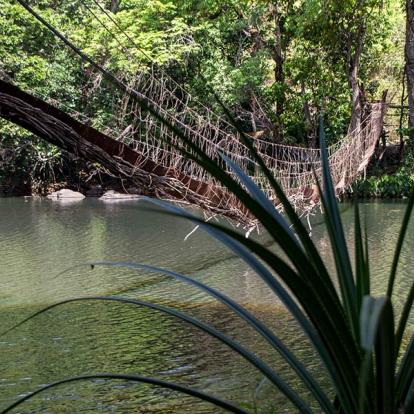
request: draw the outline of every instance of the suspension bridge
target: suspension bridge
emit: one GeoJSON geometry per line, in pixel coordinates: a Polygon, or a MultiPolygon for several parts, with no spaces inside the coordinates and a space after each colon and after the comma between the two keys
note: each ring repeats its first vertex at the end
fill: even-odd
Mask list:
{"type": "MultiPolygon", "coordinates": [[[[237,129],[207,106],[197,101],[180,85],[164,73],[156,72],[152,69],[127,80],[117,78],[90,58],[40,16],[23,1],[18,0],[28,11],[58,37],[80,60],[90,65],[89,80],[94,86],[82,111],[76,111],[62,102],[39,96],[34,91],[22,90],[3,75],[0,81],[0,116],[30,131],[45,140],[73,154],[98,163],[113,173],[134,183],[146,194],[163,199],[170,199],[200,207],[209,213],[223,215],[244,224],[251,224],[251,219],[237,199],[224,188],[197,163],[184,155],[179,149],[182,141],[173,130],[175,128],[212,159],[220,163],[225,171],[237,180],[230,168],[221,161],[222,153],[252,178],[277,206],[278,199],[248,147],[244,144],[237,129]],[[98,121],[91,114],[91,105],[97,101],[105,101],[107,117],[98,121]]],[[[298,211],[303,211],[318,203],[318,195],[314,177],[321,177],[321,153],[319,149],[304,148],[277,144],[263,137],[250,140],[254,147],[298,211]]],[[[381,133],[386,106],[383,102],[367,104],[361,127],[350,133],[328,148],[329,159],[333,180],[338,194],[342,192],[364,172],[373,154],[381,133]]]]}

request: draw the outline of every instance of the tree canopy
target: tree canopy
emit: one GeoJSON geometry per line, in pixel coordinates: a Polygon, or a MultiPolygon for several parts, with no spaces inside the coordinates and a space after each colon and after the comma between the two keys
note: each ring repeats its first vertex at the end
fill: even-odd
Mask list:
{"type": "MultiPolygon", "coordinates": [[[[361,97],[367,100],[377,100],[387,88],[392,99],[399,101],[402,87],[404,66],[404,27],[405,11],[401,0],[259,0],[181,0],[95,0],[63,1],[37,0],[30,3],[45,18],[100,64],[120,77],[131,80],[136,74],[152,70],[167,74],[184,87],[198,100],[220,111],[220,107],[207,98],[206,84],[214,90],[239,119],[247,132],[265,132],[268,139],[296,145],[316,145],[317,119],[322,107],[325,114],[328,140],[332,142],[344,135],[358,114],[361,97]]],[[[92,68],[78,62],[47,29],[33,19],[22,7],[11,0],[3,0],[0,10],[0,70],[20,86],[61,102],[73,109],[81,109],[100,80],[97,73],[93,83],[90,78],[92,68]]],[[[12,126],[0,123],[2,143],[24,139],[28,134],[12,126]]],[[[89,115],[104,118],[108,109],[104,101],[94,103],[89,115]]]]}

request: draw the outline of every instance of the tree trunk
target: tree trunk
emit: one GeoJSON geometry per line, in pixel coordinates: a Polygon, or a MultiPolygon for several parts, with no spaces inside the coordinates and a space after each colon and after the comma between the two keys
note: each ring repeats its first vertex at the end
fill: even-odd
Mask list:
{"type": "Polygon", "coordinates": [[[275,39],[275,45],[273,49],[273,59],[275,63],[275,83],[280,86],[276,99],[276,121],[274,131],[275,140],[279,141],[283,139],[283,117],[285,106],[285,99],[284,84],[285,80],[284,71],[284,53],[282,44],[283,22],[277,3],[272,6],[271,11],[272,12],[275,25],[274,35],[275,39]]]}
{"type": "Polygon", "coordinates": [[[354,131],[357,132],[360,130],[361,124],[361,120],[362,110],[360,96],[360,89],[358,84],[357,75],[357,69],[355,66],[350,72],[348,79],[349,86],[352,92],[352,109],[351,120],[349,128],[350,133],[354,131]]]}
{"type": "Polygon", "coordinates": [[[307,143],[308,147],[312,148],[316,148],[316,132],[314,122],[313,123],[310,107],[309,102],[306,98],[306,91],[305,84],[303,80],[301,80],[301,94],[303,98],[303,116],[305,124],[306,135],[307,143]]]}
{"type": "Polygon", "coordinates": [[[189,202],[218,214],[226,214],[228,217],[238,219],[238,209],[242,208],[242,214],[249,219],[249,214],[229,192],[216,187],[210,183],[197,180],[177,169],[163,166],[141,153],[87,125],[83,124],[66,113],[42,100],[26,93],[17,87],[0,79],[0,117],[30,131],[42,139],[76,156],[80,156],[86,160],[99,163],[117,176],[127,180],[147,193],[189,202]]]}
{"type": "Polygon", "coordinates": [[[404,113],[405,115],[404,109],[404,105],[406,98],[406,93],[405,89],[406,83],[406,68],[404,68],[402,79],[402,89],[401,98],[400,105],[401,103],[399,118],[399,127],[400,147],[400,152],[401,154],[403,149],[404,143],[404,134],[403,127],[404,113]]]}
{"type": "Polygon", "coordinates": [[[363,95],[358,80],[359,69],[365,31],[363,22],[362,21],[358,29],[357,36],[355,40],[355,48],[354,53],[351,52],[353,46],[349,45],[348,58],[348,83],[352,93],[352,109],[351,120],[348,132],[350,133],[354,132],[358,133],[361,127],[363,107],[363,95]]]}
{"type": "Polygon", "coordinates": [[[121,0],[111,0],[110,7],[110,11],[113,13],[117,13],[119,9],[120,3],[121,0]]]}
{"type": "Polygon", "coordinates": [[[407,86],[408,97],[409,115],[409,125],[410,130],[409,134],[411,141],[414,141],[414,0],[406,0],[406,35],[405,54],[407,86]]]}

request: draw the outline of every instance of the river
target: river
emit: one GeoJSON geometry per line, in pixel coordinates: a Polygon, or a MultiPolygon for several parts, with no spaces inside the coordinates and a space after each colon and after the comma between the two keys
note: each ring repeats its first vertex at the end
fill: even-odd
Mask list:
{"type": "MultiPolygon", "coordinates": [[[[301,390],[290,370],[247,325],[214,300],[193,288],[156,274],[151,275],[142,271],[104,267],[90,268],[87,263],[98,261],[121,261],[151,264],[184,273],[219,289],[246,306],[273,328],[329,390],[324,371],[297,326],[278,301],[248,268],[225,248],[199,230],[184,240],[194,227],[190,223],[150,211],[143,202],[129,201],[107,203],[92,199],[70,204],[43,199],[0,198],[0,327],[2,332],[34,312],[56,301],[72,297],[98,295],[118,295],[150,301],[175,307],[210,323],[252,349],[279,370],[284,377],[301,390]]],[[[0,338],[0,409],[40,386],[69,376],[100,372],[135,373],[179,382],[251,408],[256,404],[258,411],[264,413],[295,412],[280,393],[265,382],[261,383],[261,376],[237,355],[215,340],[175,319],[150,310],[116,303],[85,302],[65,305],[40,315],[0,338]]],[[[209,405],[167,390],[129,382],[97,380],[61,386],[25,403],[16,413],[215,413],[220,411],[209,405]]],[[[383,292],[405,206],[404,202],[370,202],[361,204],[362,217],[366,220],[369,237],[374,290],[378,295],[383,292]]],[[[414,224],[410,224],[406,245],[403,252],[395,295],[404,298],[413,279],[414,224]]],[[[313,237],[330,267],[332,262],[327,235],[319,215],[313,218],[313,237]]],[[[353,239],[353,210],[342,204],[342,214],[350,244],[353,239]]]]}

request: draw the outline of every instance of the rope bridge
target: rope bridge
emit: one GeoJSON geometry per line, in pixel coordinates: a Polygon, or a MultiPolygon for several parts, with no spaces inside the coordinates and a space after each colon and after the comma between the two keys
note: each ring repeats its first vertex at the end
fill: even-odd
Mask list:
{"type": "MultiPolygon", "coordinates": [[[[0,116],[28,129],[48,141],[68,151],[99,163],[119,176],[125,177],[138,185],[146,193],[164,199],[172,199],[201,207],[209,212],[226,216],[247,225],[253,223],[236,198],[230,194],[202,168],[193,161],[184,157],[173,146],[165,144],[165,137],[178,145],[180,141],[169,129],[155,120],[126,95],[121,99],[114,98],[118,108],[114,108],[114,114],[121,114],[99,131],[93,127],[93,120],[78,112],[58,109],[59,103],[50,99],[48,103],[24,92],[7,82],[0,81],[0,116]]],[[[314,174],[321,178],[320,150],[280,145],[262,140],[253,140],[254,146],[299,212],[314,207],[318,200],[314,174]]],[[[355,180],[365,169],[374,151],[381,132],[385,106],[381,103],[370,104],[370,110],[362,129],[343,138],[328,149],[330,165],[337,192],[341,192],[355,180]]],[[[266,193],[277,204],[277,199],[272,189],[264,177],[257,162],[250,157],[248,148],[242,144],[236,131],[232,136],[227,130],[216,128],[214,137],[207,138],[196,130],[183,124],[173,111],[162,110],[163,115],[182,128],[191,139],[215,160],[219,161],[221,152],[243,169],[266,193]]],[[[198,119],[201,128],[205,128],[201,115],[198,119]]],[[[230,174],[227,166],[222,163],[223,168],[230,174]]]]}
{"type": "MultiPolygon", "coordinates": [[[[220,163],[229,175],[233,175],[232,171],[220,160],[220,152],[236,164],[259,185],[269,198],[277,203],[277,198],[255,159],[253,159],[248,148],[243,144],[238,132],[234,127],[207,107],[198,104],[198,111],[191,105],[192,97],[180,86],[168,78],[156,77],[152,73],[143,75],[129,86],[132,90],[137,90],[149,99],[155,109],[172,124],[179,127],[190,139],[210,157],[220,163]]],[[[132,100],[128,93],[114,100],[114,107],[110,112],[116,115],[116,122],[111,128],[104,127],[105,133],[125,143],[136,151],[160,165],[180,171],[195,180],[208,184],[213,189],[225,190],[197,164],[181,155],[172,147],[165,144],[165,139],[179,146],[180,141],[166,126],[161,124],[132,100]]],[[[321,150],[277,144],[263,139],[252,139],[253,146],[281,185],[298,211],[302,212],[318,202],[314,173],[321,179],[321,150]]],[[[365,118],[360,129],[349,134],[328,148],[329,160],[334,183],[338,194],[344,191],[365,170],[378,142],[382,129],[385,112],[385,103],[374,103],[367,106],[365,118]]],[[[233,210],[239,204],[227,196],[220,208],[225,214],[233,210]]],[[[206,203],[201,198],[197,204],[203,207],[206,203]]],[[[237,217],[243,212],[232,211],[237,217]]],[[[247,217],[239,217],[243,222],[247,217]]]]}
{"type": "MultiPolygon", "coordinates": [[[[62,99],[56,101],[33,92],[27,94],[5,81],[0,83],[0,116],[27,128],[41,137],[73,153],[98,162],[111,171],[138,184],[144,193],[164,199],[172,199],[198,206],[210,213],[224,215],[247,225],[252,224],[252,220],[236,198],[230,194],[198,164],[182,155],[174,146],[182,144],[169,128],[150,112],[155,112],[169,123],[180,129],[190,140],[221,165],[229,174],[234,175],[222,161],[220,154],[224,154],[256,182],[273,202],[278,205],[277,197],[234,127],[208,107],[195,99],[180,85],[164,73],[152,68],[133,77],[116,78],[109,87],[106,77],[114,78],[104,69],[93,63],[87,70],[83,69],[86,93],[77,112],[62,99]],[[103,115],[97,116],[98,111],[103,115]]],[[[272,172],[298,211],[302,212],[318,203],[314,174],[321,178],[321,150],[275,144],[265,139],[253,138],[252,143],[266,165],[272,172]]],[[[330,166],[337,192],[341,193],[364,171],[374,151],[381,133],[385,109],[384,102],[367,105],[365,118],[360,129],[350,133],[328,149],[330,166]]],[[[94,62],[28,7],[24,6],[81,58],[81,64],[94,62]]],[[[126,44],[115,37],[126,56],[130,56],[126,44]]],[[[117,22],[107,14],[112,22],[117,22]]]]}

